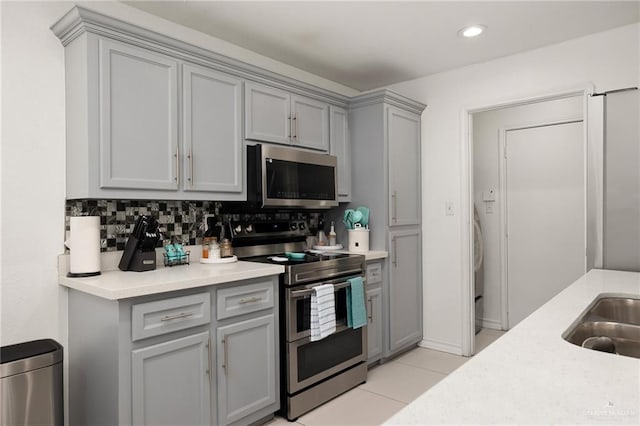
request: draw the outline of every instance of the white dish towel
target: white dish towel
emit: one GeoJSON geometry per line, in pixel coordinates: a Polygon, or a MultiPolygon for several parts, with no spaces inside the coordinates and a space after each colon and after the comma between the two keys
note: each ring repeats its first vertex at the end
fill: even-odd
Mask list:
{"type": "Polygon", "coordinates": [[[320,340],[334,333],[336,329],[335,308],[334,286],[331,284],[325,284],[313,287],[313,291],[311,295],[311,333],[310,340],[315,341],[320,340]]]}

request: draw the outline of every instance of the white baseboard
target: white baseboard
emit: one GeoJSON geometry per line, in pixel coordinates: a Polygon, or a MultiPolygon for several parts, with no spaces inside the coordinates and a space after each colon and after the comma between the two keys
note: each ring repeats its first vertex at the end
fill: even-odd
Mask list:
{"type": "Polygon", "coordinates": [[[493,320],[489,319],[483,319],[482,322],[482,327],[484,328],[488,328],[498,330],[502,330],[502,326],[500,321],[493,320]]]}
{"type": "Polygon", "coordinates": [[[462,350],[460,346],[445,342],[428,339],[424,339],[417,345],[424,348],[431,349],[443,352],[451,353],[457,355],[462,355],[462,350]]]}

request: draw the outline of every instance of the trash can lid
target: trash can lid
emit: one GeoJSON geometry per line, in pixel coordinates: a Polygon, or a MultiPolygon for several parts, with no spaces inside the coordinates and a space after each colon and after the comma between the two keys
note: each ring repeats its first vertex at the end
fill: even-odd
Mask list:
{"type": "Polygon", "coordinates": [[[6,377],[38,368],[46,367],[62,361],[63,357],[63,348],[59,343],[52,339],[42,339],[1,347],[0,348],[0,377],[6,377]]]}
{"type": "Polygon", "coordinates": [[[0,350],[0,364],[3,364],[26,358],[40,355],[63,349],[59,343],[52,339],[42,339],[1,347],[0,350]]]}

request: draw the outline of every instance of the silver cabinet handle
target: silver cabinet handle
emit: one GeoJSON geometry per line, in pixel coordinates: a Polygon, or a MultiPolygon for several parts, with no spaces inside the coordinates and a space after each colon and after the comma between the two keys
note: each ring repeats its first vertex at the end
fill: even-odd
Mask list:
{"type": "Polygon", "coordinates": [[[176,152],[174,156],[176,160],[176,174],[175,178],[174,178],[178,185],[179,185],[180,181],[179,178],[180,174],[179,153],[179,149],[177,146],[176,151],[176,152]]]}
{"type": "Polygon", "coordinates": [[[239,304],[243,304],[257,302],[264,299],[261,297],[251,297],[249,298],[244,298],[239,300],[238,302],[239,304]]]}
{"type": "Polygon", "coordinates": [[[193,159],[192,150],[190,147],[189,152],[187,158],[189,161],[189,172],[190,176],[186,179],[193,185],[193,177],[194,173],[193,168],[193,159]]]}
{"type": "Polygon", "coordinates": [[[212,379],[211,370],[212,357],[211,354],[211,339],[210,336],[206,345],[208,353],[207,352],[208,357],[207,362],[207,368],[206,372],[208,376],[210,384],[211,382],[211,377],[212,379]]]}
{"type": "Polygon", "coordinates": [[[394,223],[397,222],[397,192],[395,189],[392,194],[392,220],[394,223]]]}
{"type": "Polygon", "coordinates": [[[160,320],[161,321],[166,322],[164,321],[169,321],[177,319],[181,319],[189,317],[195,315],[191,312],[186,312],[188,313],[182,313],[174,315],[170,315],[162,317],[160,320]]]}
{"type": "Polygon", "coordinates": [[[292,119],[293,121],[293,139],[295,140],[297,137],[297,117],[294,115],[292,119]]]}
{"type": "Polygon", "coordinates": [[[288,116],[288,133],[287,138],[290,139],[291,139],[292,129],[291,131],[292,123],[292,117],[290,113],[288,116]]]}
{"type": "Polygon", "coordinates": [[[224,336],[221,342],[222,342],[223,348],[223,359],[222,368],[227,374],[228,370],[228,348],[226,336],[224,336]]]}
{"type": "Polygon", "coordinates": [[[396,268],[397,268],[397,255],[397,239],[394,237],[392,241],[393,241],[393,246],[394,258],[393,263],[396,268]]]}
{"type": "Polygon", "coordinates": [[[373,318],[373,313],[372,298],[370,297],[368,298],[369,306],[369,314],[368,316],[369,322],[372,322],[373,318]]]}

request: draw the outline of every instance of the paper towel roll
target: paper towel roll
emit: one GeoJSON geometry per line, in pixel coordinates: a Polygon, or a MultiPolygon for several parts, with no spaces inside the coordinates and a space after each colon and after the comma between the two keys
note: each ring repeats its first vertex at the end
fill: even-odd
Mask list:
{"type": "Polygon", "coordinates": [[[80,216],[80,217],[70,217],[70,235],[69,240],[65,243],[70,250],[70,276],[87,276],[100,274],[100,216],[80,216]]]}

